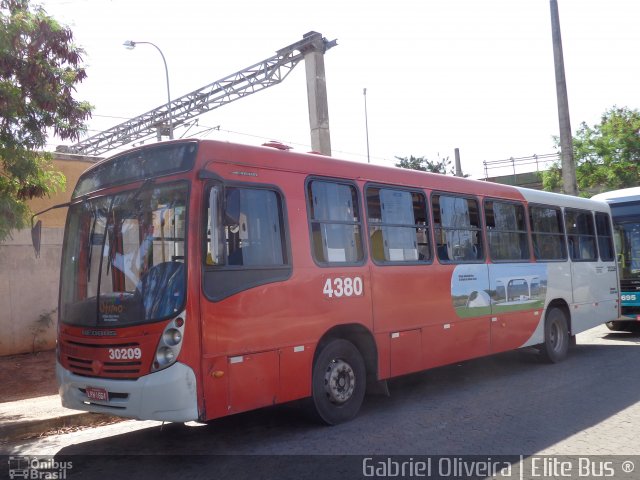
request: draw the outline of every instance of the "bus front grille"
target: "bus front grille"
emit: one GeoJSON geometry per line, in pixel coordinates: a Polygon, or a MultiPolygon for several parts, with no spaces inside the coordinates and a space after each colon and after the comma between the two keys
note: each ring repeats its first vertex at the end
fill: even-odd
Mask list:
{"type": "Polygon", "coordinates": [[[63,365],[74,374],[88,377],[133,379],[138,378],[143,370],[143,359],[127,358],[136,355],[126,354],[131,351],[140,350],[137,343],[129,343],[122,345],[111,345],[81,344],[77,342],[69,342],[61,348],[61,360],[63,365]],[[117,355],[123,358],[112,358],[117,355]]]}

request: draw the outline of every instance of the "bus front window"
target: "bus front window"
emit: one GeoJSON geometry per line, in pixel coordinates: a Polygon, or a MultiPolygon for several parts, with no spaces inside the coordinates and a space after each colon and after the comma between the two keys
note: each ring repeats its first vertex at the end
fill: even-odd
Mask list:
{"type": "Polygon", "coordinates": [[[187,188],[183,183],[159,186],[152,185],[133,191],[83,201],[70,206],[64,243],[61,283],[60,319],[64,324],[89,326],[119,326],[160,320],[179,313],[185,300],[186,276],[184,261],[187,188]]]}
{"type": "Polygon", "coordinates": [[[618,253],[618,261],[621,280],[640,279],[640,224],[635,222],[629,222],[627,223],[619,223],[615,229],[615,235],[616,249],[618,253]]]}

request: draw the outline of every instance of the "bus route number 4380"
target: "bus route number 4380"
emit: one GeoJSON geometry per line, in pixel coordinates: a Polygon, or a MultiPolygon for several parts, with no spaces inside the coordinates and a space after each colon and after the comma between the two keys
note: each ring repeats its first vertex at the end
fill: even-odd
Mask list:
{"type": "Polygon", "coordinates": [[[343,277],[327,278],[324,283],[323,292],[326,298],[336,298],[360,296],[363,296],[363,281],[361,277],[355,276],[357,277],[343,277]]]}

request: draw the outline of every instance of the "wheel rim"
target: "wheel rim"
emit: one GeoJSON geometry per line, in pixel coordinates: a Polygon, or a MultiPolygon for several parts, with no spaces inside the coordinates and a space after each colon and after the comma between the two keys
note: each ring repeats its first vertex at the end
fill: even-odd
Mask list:
{"type": "Polygon", "coordinates": [[[340,359],[333,359],[325,371],[324,384],[325,391],[329,400],[335,404],[342,404],[348,401],[353,395],[355,388],[355,373],[351,365],[340,359]]]}
{"type": "Polygon", "coordinates": [[[550,341],[553,351],[557,352],[562,349],[562,333],[560,325],[556,321],[551,325],[550,336],[550,341]]]}

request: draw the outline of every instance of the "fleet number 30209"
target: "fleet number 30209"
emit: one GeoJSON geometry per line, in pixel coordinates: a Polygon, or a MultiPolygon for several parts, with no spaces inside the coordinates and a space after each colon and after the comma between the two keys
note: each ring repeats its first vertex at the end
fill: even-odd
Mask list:
{"type": "Polygon", "coordinates": [[[111,348],[108,350],[109,360],[126,360],[139,359],[143,356],[140,348],[136,347],[137,348],[111,348]]]}

